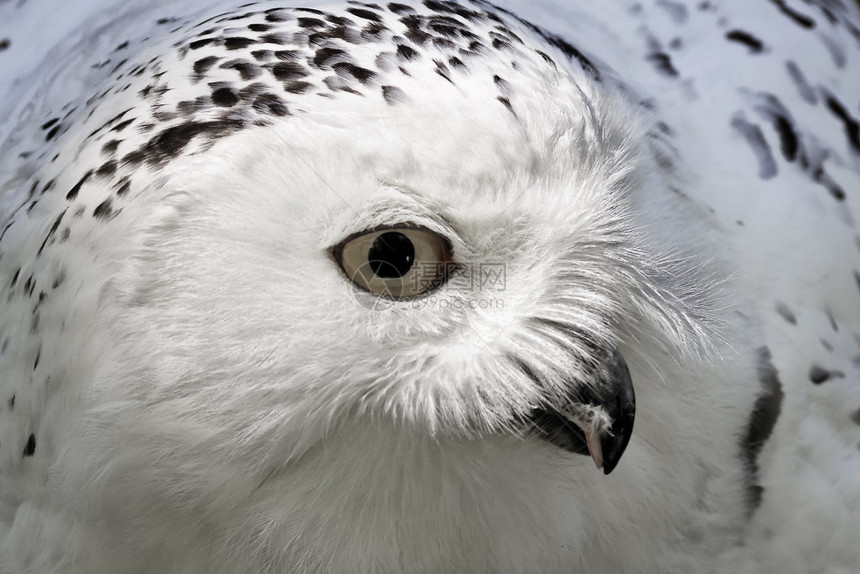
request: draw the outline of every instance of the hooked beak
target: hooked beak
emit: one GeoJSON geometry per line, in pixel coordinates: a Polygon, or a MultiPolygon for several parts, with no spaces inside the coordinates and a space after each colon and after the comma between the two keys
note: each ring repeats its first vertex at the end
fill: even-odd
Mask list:
{"type": "Polygon", "coordinates": [[[607,359],[595,372],[594,379],[587,385],[582,385],[573,391],[568,402],[562,405],[547,405],[532,412],[530,419],[538,436],[556,446],[576,454],[590,455],[598,468],[602,468],[607,475],[615,468],[626,448],[633,430],[635,414],[635,397],[631,377],[625,360],[617,350],[613,350],[607,359]]]}

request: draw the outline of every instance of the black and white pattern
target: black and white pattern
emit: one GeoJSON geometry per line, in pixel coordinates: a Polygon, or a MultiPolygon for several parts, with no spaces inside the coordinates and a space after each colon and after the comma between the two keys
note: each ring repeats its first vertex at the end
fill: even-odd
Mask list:
{"type": "Polygon", "coordinates": [[[860,34],[858,7],[844,0],[537,2],[475,0],[183,2],[126,3],[97,0],[53,6],[48,0],[0,0],[0,415],[0,571],[13,573],[202,572],[853,572],[860,557],[854,538],[860,523],[860,34]],[[440,236],[451,249],[454,272],[440,288],[409,301],[381,300],[354,287],[338,268],[337,245],[370,230],[407,227],[440,236]],[[619,364],[636,390],[635,425],[624,438],[604,383],[616,391],[619,364]],[[481,269],[503,269],[503,283],[483,284],[481,269]],[[563,418],[574,431],[544,432],[563,418]]]}

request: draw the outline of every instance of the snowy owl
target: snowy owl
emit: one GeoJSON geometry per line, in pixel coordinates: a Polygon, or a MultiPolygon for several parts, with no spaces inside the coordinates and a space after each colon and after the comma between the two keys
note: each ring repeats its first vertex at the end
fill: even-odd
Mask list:
{"type": "Polygon", "coordinates": [[[860,10],[848,0],[576,1],[403,0],[389,3],[332,0],[0,1],[0,572],[7,574],[559,573],[858,572],[860,563],[860,10]]]}

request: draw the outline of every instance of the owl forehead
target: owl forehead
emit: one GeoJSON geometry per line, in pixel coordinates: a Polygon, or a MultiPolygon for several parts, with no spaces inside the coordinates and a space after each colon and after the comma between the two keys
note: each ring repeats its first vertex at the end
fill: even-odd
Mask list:
{"type": "MultiPolygon", "coordinates": [[[[400,113],[427,113],[435,107],[450,110],[452,102],[484,108],[497,116],[508,115],[513,122],[529,110],[517,93],[528,93],[533,102],[535,88],[569,65],[550,42],[529,26],[485,5],[427,1],[422,4],[341,4],[320,8],[290,8],[270,2],[252,4],[177,26],[160,42],[136,48],[133,42],[121,44],[114,59],[131,54],[116,65],[108,86],[89,101],[75,139],[84,139],[83,146],[99,150],[84,178],[113,179],[117,188],[127,187],[129,175],[141,168],[148,172],[162,167],[184,154],[203,151],[220,139],[249,128],[289,122],[291,118],[311,113],[330,118],[340,114],[357,122],[368,116],[378,117],[400,113]]],[[[61,140],[67,128],[65,118],[49,118],[51,136],[61,140]]],[[[595,72],[585,58],[582,70],[595,72]]]]}
{"type": "Polygon", "coordinates": [[[326,100],[338,100],[350,105],[358,98],[369,98],[394,106],[412,101],[422,103],[433,95],[421,92],[443,84],[465,87],[479,75],[491,103],[509,108],[514,86],[500,74],[540,76],[557,65],[544,50],[552,48],[536,38],[526,25],[496,10],[428,0],[421,4],[410,5],[390,3],[385,7],[351,2],[324,8],[294,8],[255,6],[253,10],[221,14],[191,26],[179,42],[174,43],[175,69],[196,88],[196,99],[175,102],[177,114],[186,115],[211,106],[265,116],[289,115],[317,107],[338,107],[326,100]],[[424,81],[429,75],[436,83],[424,81]]]}

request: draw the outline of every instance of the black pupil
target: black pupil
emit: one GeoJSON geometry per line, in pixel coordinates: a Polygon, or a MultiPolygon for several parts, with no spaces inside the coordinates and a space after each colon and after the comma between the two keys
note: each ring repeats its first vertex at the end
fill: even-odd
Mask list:
{"type": "Polygon", "coordinates": [[[373,242],[368,252],[368,262],[373,272],[378,276],[385,279],[401,277],[408,272],[414,263],[415,251],[414,245],[407,236],[399,232],[391,231],[379,235],[373,242]]]}

